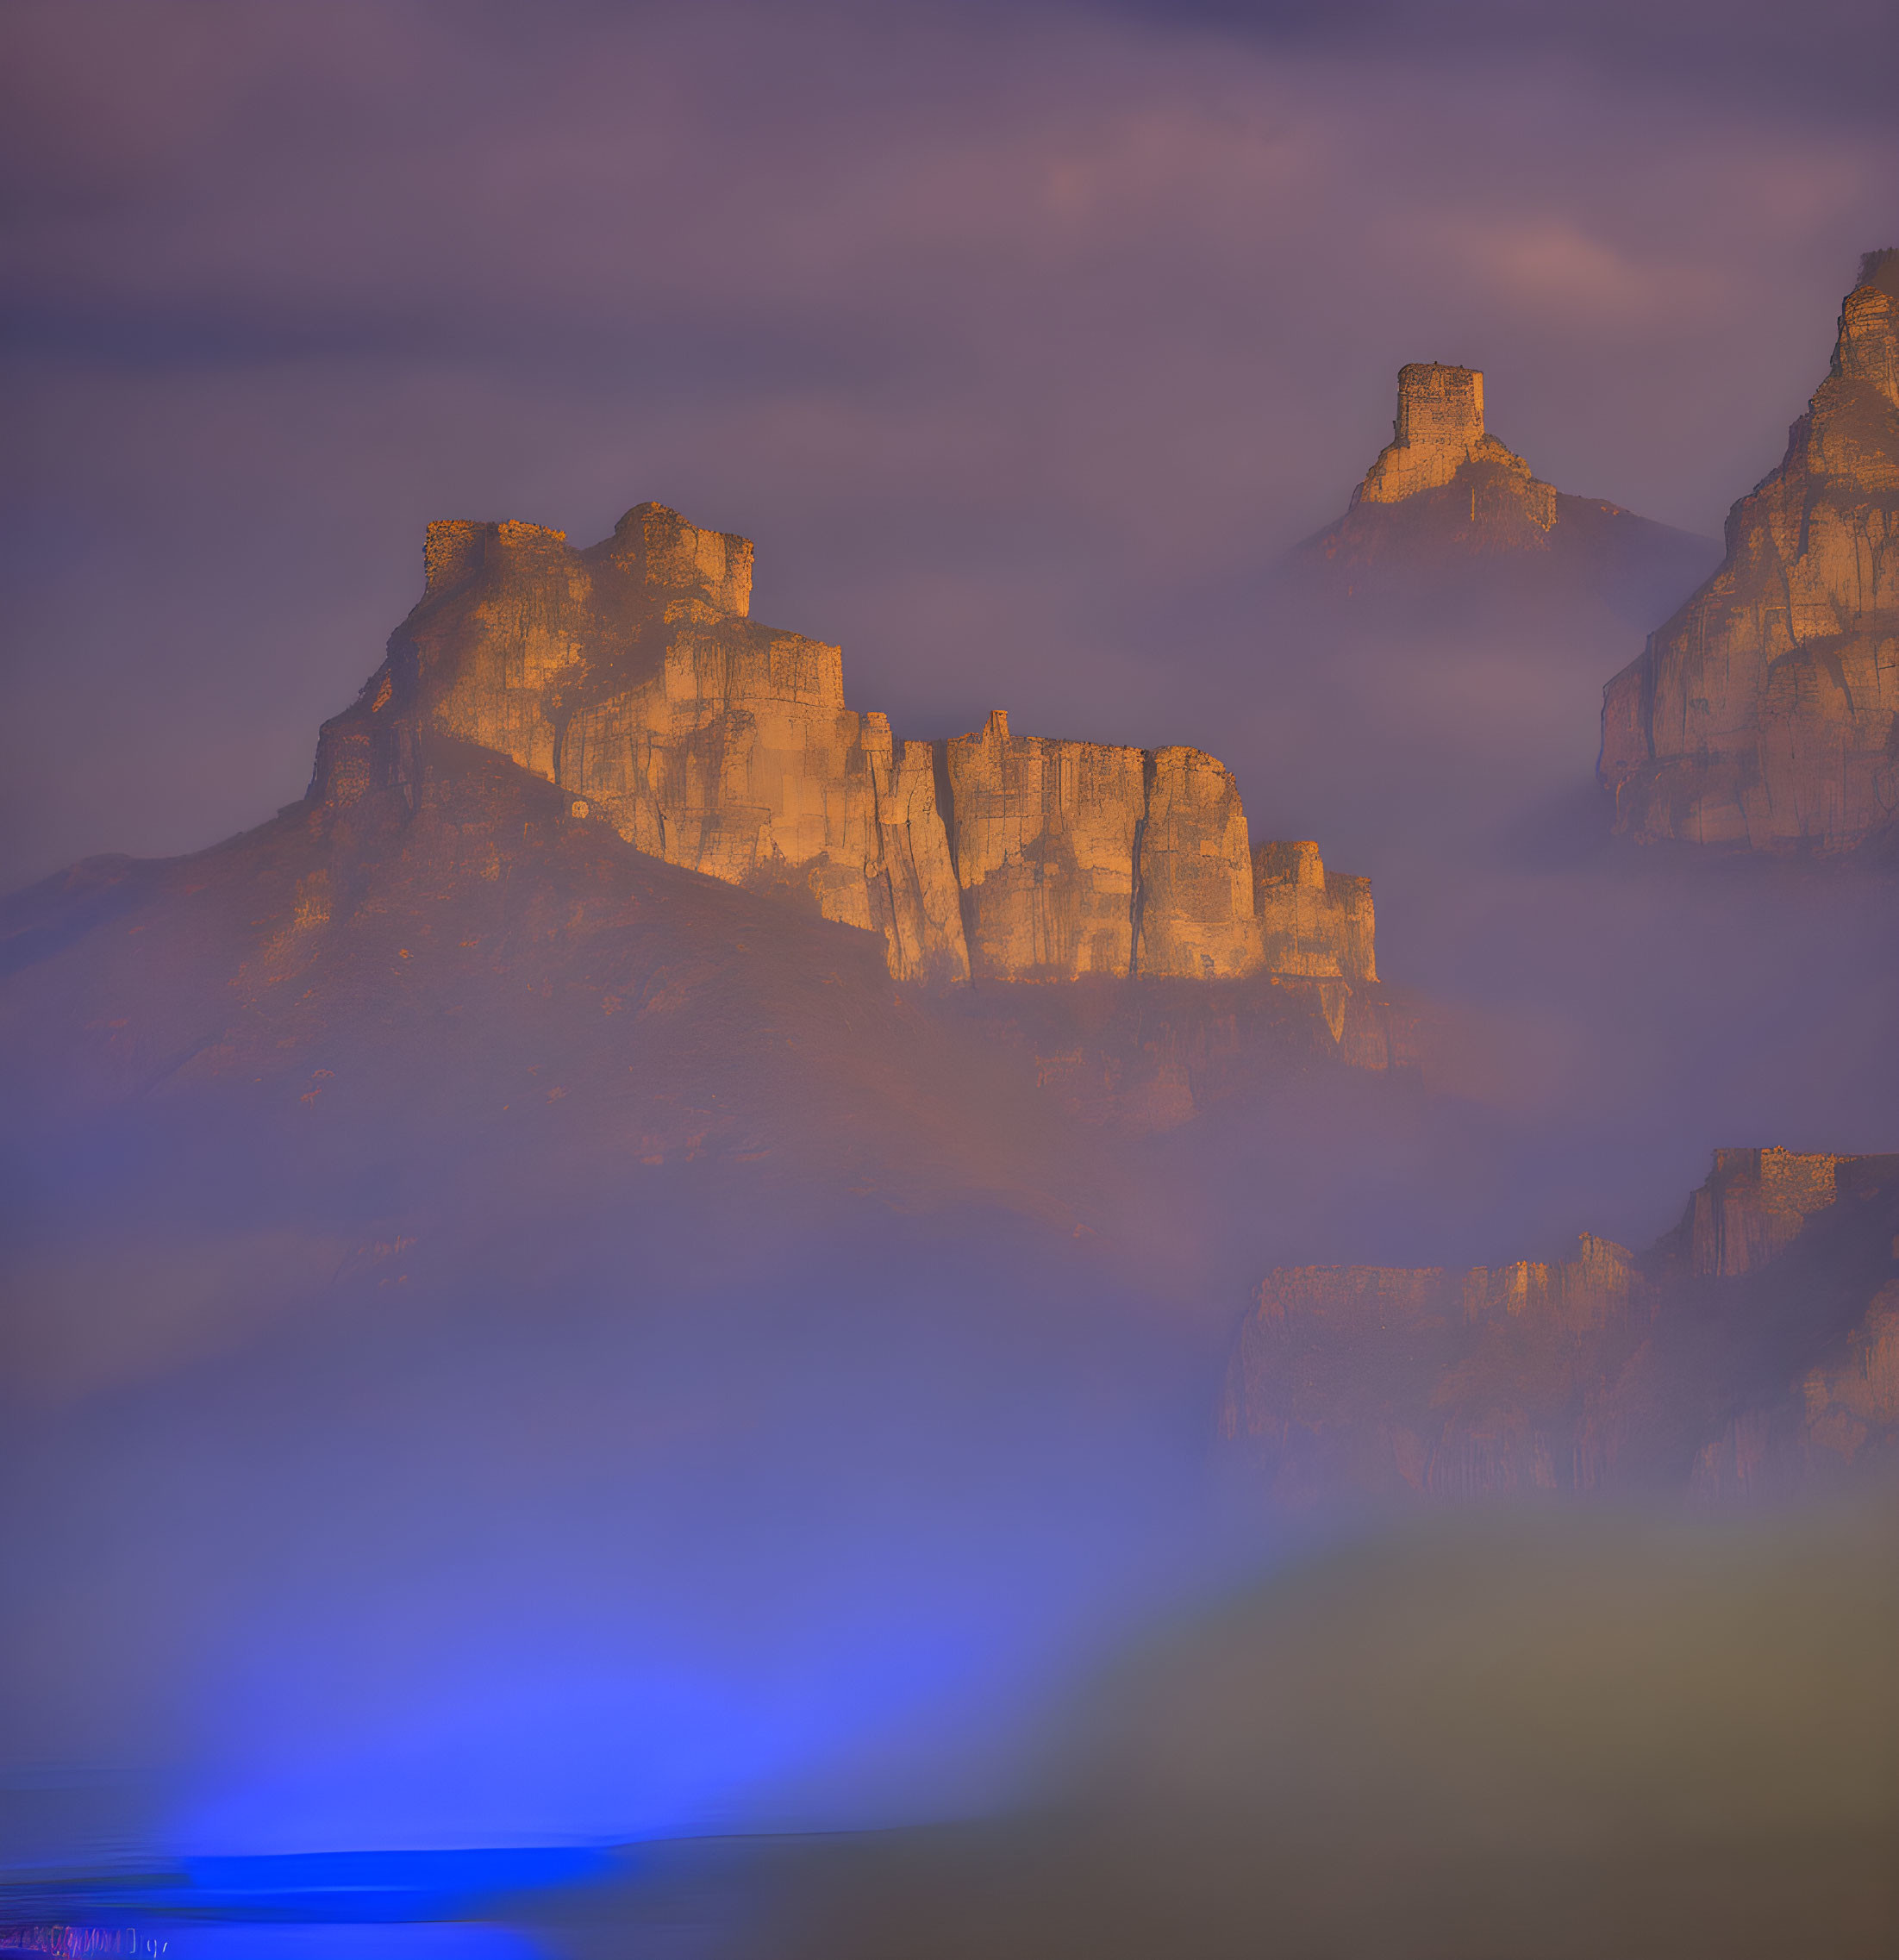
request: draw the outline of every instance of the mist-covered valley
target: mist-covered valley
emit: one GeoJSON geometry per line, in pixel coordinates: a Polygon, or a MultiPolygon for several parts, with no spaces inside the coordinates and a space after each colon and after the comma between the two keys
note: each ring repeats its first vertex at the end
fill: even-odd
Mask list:
{"type": "MultiPolygon", "coordinates": [[[[1115,1953],[1883,1953],[1890,1935],[1899,1439],[1899,790],[1891,523],[1899,467],[1899,288],[1875,112],[1822,139],[1810,120],[1531,38],[1484,53],[1546,116],[1541,258],[1471,189],[1512,140],[1500,101],[1416,47],[1102,8],[992,22],[1013,84],[954,32],[814,16],[809,47],[743,7],[653,34],[570,9],[562,56],[405,5],[318,32],[251,22],[134,102],[140,22],[107,47],[31,8],[22,44],[56,100],[126,106],[121,153],[36,129],[70,205],[21,233],[41,290],[16,359],[35,443],[22,481],[0,961],[0,1383],[9,1470],[0,1482],[0,1951],[547,1955],[1115,1953]],[[594,194],[534,227],[512,201],[561,132],[604,183],[686,160],[751,272],[714,265],[674,199],[640,209],[652,289],[578,278],[594,194]],[[1755,258],[1640,283],[1752,127],[1771,130],[1833,254],[1733,214],[1755,258]],[[1662,247],[1634,236],[1628,183],[1583,196],[1612,103],[1674,90],[1685,136],[1645,135],[1662,247]],[[1237,446],[1225,304],[1275,325],[1273,372],[1237,446]],[[778,143],[808,124],[766,81],[829,50],[834,157],[778,143]],[[1282,279],[1239,284],[1215,193],[1276,216],[1282,279]],[[1365,174],[1362,116],[1382,103],[1429,168],[1365,174]],[[250,153],[307,258],[290,265],[234,187],[250,153]],[[489,277],[438,171],[492,200],[489,277]],[[382,99],[439,51],[470,97],[382,99]],[[1440,230],[1434,259],[1371,222],[1383,200],[1440,230]],[[155,273],[124,228],[141,198],[175,246],[155,273]],[[648,117],[628,128],[582,73],[624,73],[648,117]],[[751,197],[803,223],[806,258],[761,238],[751,197]],[[931,249],[892,283],[893,238],[928,215],[931,249]],[[1121,262],[1178,278],[1120,306],[1121,262]],[[886,72],[893,124],[839,77],[886,72]],[[639,315],[638,359],[587,335],[639,315]],[[889,210],[843,167],[886,159],[889,210]],[[715,143],[719,89],[754,104],[715,143]],[[338,161],[341,101],[369,148],[338,161]]],[[[216,9],[175,5],[176,50],[211,48],[216,9]]]]}

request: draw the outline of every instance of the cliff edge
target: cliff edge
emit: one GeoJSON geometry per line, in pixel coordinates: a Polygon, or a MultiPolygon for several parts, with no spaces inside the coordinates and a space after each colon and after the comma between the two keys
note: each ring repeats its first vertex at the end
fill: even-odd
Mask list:
{"type": "Polygon", "coordinates": [[[1380,629],[1413,634],[1423,628],[1499,630],[1583,637],[1606,649],[1671,613],[1719,560],[1716,543],[1634,514],[1610,502],[1560,492],[1487,429],[1484,375],[1475,369],[1434,362],[1409,364],[1399,371],[1393,439],[1377,456],[1340,517],[1290,552],[1282,568],[1280,600],[1357,615],[1384,610],[1380,629]]]}
{"type": "Polygon", "coordinates": [[[1557,522],[1557,491],[1534,477],[1527,463],[1486,430],[1482,371],[1440,363],[1420,363],[1402,367],[1393,441],[1380,453],[1353,496],[1353,503],[1390,504],[1462,481],[1474,509],[1480,495],[1515,509],[1528,523],[1546,533],[1557,522]]]}
{"type": "Polygon", "coordinates": [[[1723,564],[1605,690],[1599,776],[1615,797],[1615,830],[1644,844],[1665,840],[1755,851],[1838,855],[1893,836],[1899,821],[1899,249],[1869,253],[1841,309],[1830,371],[1791,430],[1783,464],[1730,510],[1723,564]]]}
{"type": "Polygon", "coordinates": [[[408,779],[422,732],[453,736],[504,756],[565,794],[575,815],[603,821],[641,852],[882,936],[890,972],[904,981],[1067,981],[1090,976],[1227,981],[1264,972],[1374,982],[1374,918],[1368,882],[1327,875],[1312,844],[1252,846],[1235,780],[1218,759],[1190,747],[1140,749],[1015,734],[1000,710],[978,732],[936,742],[895,740],[887,717],[846,705],[840,648],[750,619],[751,542],[696,527],[662,505],[633,509],[602,543],[577,551],[562,533],[522,522],[431,524],[424,549],[426,590],[354,705],[323,728],[310,798],[333,808],[408,779]]]}
{"type": "Polygon", "coordinates": [[[1721,1149],[1677,1227],[1641,1255],[1585,1232],[1572,1259],[1468,1269],[1320,1266],[1277,1269],[1265,1277],[1232,1351],[1219,1426],[1224,1445],[1256,1489],[1277,1506],[1403,1495],[1450,1500],[1515,1492],[1684,1488],[1708,1497],[1792,1492],[1899,1463],[1899,1156],[1843,1156],[1771,1148],[1721,1149]]]}

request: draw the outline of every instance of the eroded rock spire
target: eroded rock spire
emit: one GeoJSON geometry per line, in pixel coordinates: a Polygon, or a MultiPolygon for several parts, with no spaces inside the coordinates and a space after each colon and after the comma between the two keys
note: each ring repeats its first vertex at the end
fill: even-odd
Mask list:
{"type": "Polygon", "coordinates": [[[1380,453],[1355,495],[1354,502],[1388,504],[1451,484],[1468,471],[1474,481],[1501,473],[1507,490],[1531,520],[1546,532],[1557,520],[1556,490],[1534,478],[1527,464],[1485,429],[1484,379],[1481,371],[1438,363],[1415,363],[1401,368],[1393,441],[1380,453]]]}

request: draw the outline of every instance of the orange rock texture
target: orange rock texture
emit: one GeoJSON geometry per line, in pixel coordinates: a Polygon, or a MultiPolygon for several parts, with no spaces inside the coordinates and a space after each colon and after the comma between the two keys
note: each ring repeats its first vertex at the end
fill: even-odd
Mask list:
{"type": "Polygon", "coordinates": [[[1229,1361],[1219,1425],[1227,1450],[1280,1505],[1406,1493],[1446,1498],[1538,1489],[1570,1491],[1672,1483],[1713,1495],[1781,1489],[1899,1457],[1899,1157],[1846,1157],[1765,1148],[1721,1151],[1677,1227],[1641,1256],[1585,1233],[1572,1260],[1471,1268],[1301,1267],[1273,1270],[1260,1286],[1229,1361]]]}
{"type": "Polygon", "coordinates": [[[1369,878],[1328,871],[1314,841],[1262,843],[1252,852],[1254,906],[1268,967],[1276,973],[1377,983],[1374,917],[1369,878]]]}
{"type": "Polygon", "coordinates": [[[1534,477],[1527,463],[1485,430],[1484,385],[1482,371],[1437,363],[1418,363],[1402,367],[1393,441],[1382,451],[1353,496],[1353,503],[1390,504],[1455,484],[1470,493],[1473,517],[1480,499],[1498,499],[1516,506],[1533,524],[1547,532],[1557,521],[1557,491],[1534,477]]]}
{"type": "Polygon", "coordinates": [[[1631,838],[1766,851],[1843,853],[1892,833],[1899,818],[1899,250],[1869,253],[1841,310],[1832,369],[1791,430],[1783,463],[1730,510],[1724,564],[1605,690],[1600,776],[1615,796],[1615,829],[1631,838]]]}
{"type": "Polygon", "coordinates": [[[753,546],[741,537],[698,529],[664,506],[634,509],[602,544],[576,551],[560,533],[517,522],[431,524],[425,549],[426,592],[354,707],[324,728],[313,793],[342,802],[398,778],[418,729],[429,728],[496,751],[569,795],[574,815],[604,821],[640,851],[883,936],[891,973],[906,981],[1066,981],[1095,975],[1225,981],[1262,972],[1374,982],[1374,920],[1368,881],[1327,878],[1313,845],[1265,846],[1256,858],[1234,779],[1216,759],[1190,748],[1140,749],[1014,735],[999,710],[979,733],[934,743],[894,740],[887,717],[845,705],[840,649],[749,619],[753,546]]]}
{"type": "Polygon", "coordinates": [[[1484,376],[1475,369],[1416,363],[1401,370],[1393,441],[1378,454],[1342,515],[1295,548],[1280,565],[1276,602],[1283,608],[1319,609],[1304,619],[1304,631],[1323,635],[1351,619],[1386,636],[1413,637],[1422,628],[1527,638],[1544,659],[1561,659],[1556,649],[1585,646],[1604,665],[1639,632],[1675,609],[1720,561],[1715,542],[1654,522],[1601,499],[1562,493],[1534,476],[1528,465],[1486,430],[1484,376]]]}

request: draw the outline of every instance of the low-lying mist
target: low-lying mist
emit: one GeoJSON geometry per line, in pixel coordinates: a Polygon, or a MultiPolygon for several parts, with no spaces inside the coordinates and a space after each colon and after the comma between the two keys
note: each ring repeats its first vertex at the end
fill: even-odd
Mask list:
{"type": "MultiPolygon", "coordinates": [[[[1887,1716],[1865,1661],[1890,1597],[1851,1579],[1858,1522],[1799,1529],[1636,1522],[1434,1530],[1309,1564],[1128,1676],[1085,1768],[1049,1797],[1047,1734],[1078,1682],[1161,1624],[1367,1521],[1345,1501],[1289,1521],[1230,1503],[1209,1462],[1227,1347],[1265,1269],[1277,1264],[1465,1264],[1559,1255],[1586,1228],[1642,1247],[1673,1222],[1717,1145],[1890,1149],[1899,1094],[1899,912],[1890,869],[1651,857],[1610,843],[1592,778],[1595,701],[1640,636],[1611,613],[1552,622],[1526,602],[1340,610],[1271,584],[1181,602],[1178,714],[1235,768],[1259,835],[1317,837],[1332,867],[1375,877],[1380,967],[1415,1030],[1415,1065],[1377,1077],[1302,1051],[1206,1093],[1169,1128],[1071,1121],[972,1016],[886,981],[844,927],[777,926],[769,903],[669,870],[548,855],[474,875],[466,810],[415,823],[358,863],[353,950],[209,1086],[191,1077],[265,912],[301,875],[295,838],[208,853],[197,926],[153,884],[124,900],[157,923],[110,1007],[72,1007],[79,1033],[152,1021],[159,1066],[109,1091],[61,1075],[59,989],[18,995],[9,1165],[4,1549],[16,1582],[0,1630],[1,1850],[14,1868],[216,1853],[562,1843],[978,1822],[906,1841],[893,1897],[940,1879],[971,1911],[996,1910],[1029,1944],[1113,1951],[1188,1913],[1206,1952],[1255,1932],[1258,1895],[1315,1951],[1440,1950],[1406,1926],[1468,1926],[1479,1895],[1525,1953],[1631,1944],[1587,1875],[1608,1870],[1645,1926],[1710,1874],[1751,1867],[1765,1926],[1837,1864],[1843,1954],[1867,1892],[1819,1790],[1865,1818],[1862,1745],[1887,1716]],[[983,1832],[1037,1801],[1016,1894],[983,1832]],[[575,926],[610,874],[636,886],[638,927],[575,926]],[[1755,1812],[1721,1806],[1749,1775],[1786,1799],[1755,1812]],[[442,962],[410,961],[422,918],[444,920],[442,962]]],[[[871,1926],[853,1896],[832,1952],[871,1926]]]]}

